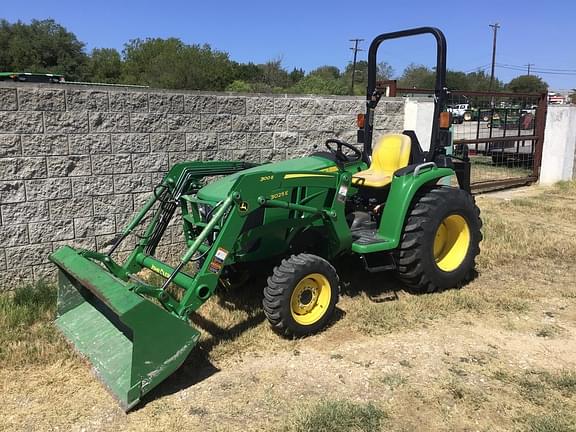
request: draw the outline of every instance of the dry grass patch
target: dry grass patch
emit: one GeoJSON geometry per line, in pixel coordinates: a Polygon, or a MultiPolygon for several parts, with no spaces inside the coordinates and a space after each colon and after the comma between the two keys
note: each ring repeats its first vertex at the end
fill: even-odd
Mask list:
{"type": "Polygon", "coordinates": [[[478,260],[478,277],[463,288],[425,295],[409,295],[390,273],[370,275],[354,264],[349,275],[339,273],[348,285],[339,302],[339,311],[333,323],[320,334],[305,339],[286,339],[272,332],[261,309],[263,281],[253,280],[240,289],[221,289],[190,320],[202,333],[201,342],[183,367],[156,390],[139,409],[125,417],[79,361],[58,362],[72,354],[50,322],[54,312],[54,288],[46,288],[41,295],[28,291],[0,298],[0,360],[10,367],[4,368],[2,403],[9,428],[28,430],[69,429],[106,430],[262,430],[307,431],[367,430],[522,431],[548,432],[575,431],[576,389],[574,336],[576,332],[576,181],[536,192],[534,196],[505,200],[484,196],[477,198],[484,221],[482,250],[478,260]]]}

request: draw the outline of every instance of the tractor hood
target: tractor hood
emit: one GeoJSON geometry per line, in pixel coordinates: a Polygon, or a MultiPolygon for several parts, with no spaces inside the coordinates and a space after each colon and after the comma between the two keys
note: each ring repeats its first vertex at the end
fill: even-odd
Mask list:
{"type": "Polygon", "coordinates": [[[198,193],[198,198],[207,201],[217,202],[225,199],[228,195],[237,178],[246,173],[253,173],[257,172],[268,173],[281,173],[299,171],[312,171],[335,170],[336,166],[335,162],[324,157],[320,156],[310,156],[307,157],[265,164],[250,168],[225,177],[209,184],[202,188],[198,193]]]}

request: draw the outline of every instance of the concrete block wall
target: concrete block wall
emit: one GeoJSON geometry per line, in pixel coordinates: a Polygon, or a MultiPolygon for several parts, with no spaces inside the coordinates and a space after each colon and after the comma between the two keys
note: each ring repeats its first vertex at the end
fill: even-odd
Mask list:
{"type": "MultiPolygon", "coordinates": [[[[326,138],[336,137],[355,143],[355,115],[365,110],[362,97],[333,97],[270,95],[236,95],[219,93],[175,92],[110,87],[0,83],[0,289],[5,290],[35,280],[54,277],[55,270],[46,257],[63,243],[98,250],[121,229],[135,209],[139,208],[172,164],[186,160],[248,160],[262,163],[310,154],[316,145],[321,149],[326,138]]],[[[400,99],[390,98],[381,102],[375,124],[379,133],[402,131],[404,124],[404,102],[400,99]]],[[[169,251],[171,244],[179,241],[176,229],[166,234],[163,247],[169,251]]]]}

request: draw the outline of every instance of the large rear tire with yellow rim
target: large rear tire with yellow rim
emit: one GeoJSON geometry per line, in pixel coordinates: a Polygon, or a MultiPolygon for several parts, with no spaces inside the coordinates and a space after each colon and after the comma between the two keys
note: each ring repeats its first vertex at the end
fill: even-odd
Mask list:
{"type": "Polygon", "coordinates": [[[327,325],[333,314],[339,293],[339,278],[334,268],[327,260],[315,255],[302,253],[283,260],[279,266],[275,267],[272,275],[268,278],[264,293],[263,305],[265,314],[275,330],[285,335],[302,336],[317,332],[327,325]]]}
{"type": "Polygon", "coordinates": [[[475,259],[479,252],[479,243],[482,241],[480,211],[471,195],[464,190],[448,187],[438,187],[420,192],[415,198],[407,217],[398,252],[397,260],[399,277],[409,288],[416,292],[429,292],[458,287],[470,280],[474,273],[475,259]]]}

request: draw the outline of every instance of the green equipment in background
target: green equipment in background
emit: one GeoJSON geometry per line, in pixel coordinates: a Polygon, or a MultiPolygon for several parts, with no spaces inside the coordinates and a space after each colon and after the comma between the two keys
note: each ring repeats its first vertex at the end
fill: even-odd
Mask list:
{"type": "Polygon", "coordinates": [[[99,376],[125,409],[129,409],[182,364],[198,341],[199,332],[189,324],[189,317],[212,296],[219,283],[255,266],[267,267],[268,279],[263,302],[264,311],[273,328],[283,335],[302,336],[319,331],[332,319],[339,293],[339,279],[333,260],[344,255],[359,255],[369,272],[394,271],[406,286],[419,293],[460,286],[471,277],[481,238],[479,212],[469,191],[470,162],[444,154],[449,142],[450,113],[444,112],[446,101],[446,41],[440,29],[426,27],[378,35],[371,44],[368,55],[368,81],[365,113],[358,116],[358,141],[363,148],[335,139],[327,140],[325,151],[311,153],[308,157],[260,165],[234,161],[187,162],[174,165],[139,212],[116,239],[107,254],[63,246],[49,257],[59,267],[58,326],[74,346],[89,359],[99,376]],[[437,41],[435,107],[430,149],[423,152],[414,131],[382,136],[373,148],[374,112],[383,93],[376,81],[376,53],[384,40],[430,33],[437,41]],[[181,214],[183,235],[187,250],[175,267],[155,257],[156,249],[178,209],[181,214]],[[140,225],[147,225],[136,246],[122,263],[112,258],[119,245],[140,225]],[[145,268],[163,277],[163,285],[153,285],[137,276],[145,268]],[[456,174],[460,188],[442,186],[439,179],[456,174]]]}

